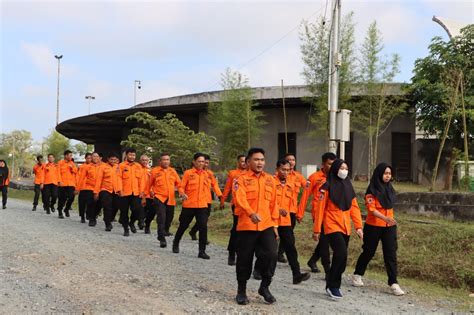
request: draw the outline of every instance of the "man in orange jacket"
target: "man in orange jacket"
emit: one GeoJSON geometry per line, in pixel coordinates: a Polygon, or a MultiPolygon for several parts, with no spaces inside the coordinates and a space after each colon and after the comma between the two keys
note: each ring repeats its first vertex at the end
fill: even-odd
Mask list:
{"type": "Polygon", "coordinates": [[[150,158],[146,155],[142,155],[139,161],[142,167],[145,184],[144,192],[144,196],[142,198],[140,206],[140,210],[138,220],[138,226],[141,231],[145,228],[145,234],[149,234],[152,232],[145,227],[145,220],[149,212],[152,212],[153,204],[153,200],[150,195],[150,185],[151,175],[150,158]]]}
{"type": "MultiPolygon", "coordinates": [[[[333,152],[328,152],[322,155],[322,160],[321,169],[309,176],[305,189],[299,203],[298,210],[296,217],[298,222],[301,223],[303,219],[308,199],[312,194],[313,198],[311,203],[313,222],[315,216],[317,196],[319,196],[319,190],[326,181],[327,175],[332,164],[337,157],[333,152]]],[[[325,273],[329,274],[330,262],[329,242],[324,234],[324,230],[322,227],[322,232],[316,247],[311,257],[307,263],[311,270],[311,272],[319,273],[320,271],[316,264],[320,257],[325,273]]]]}
{"type": "MultiPolygon", "coordinates": [[[[232,188],[234,183],[241,174],[247,170],[246,159],[245,155],[239,155],[237,158],[237,168],[233,170],[229,171],[227,178],[226,183],[222,197],[220,201],[220,210],[224,209],[224,204],[227,199],[231,193],[232,188]]],[[[233,197],[231,201],[232,205],[231,207],[233,216],[233,223],[232,227],[230,231],[230,236],[227,249],[228,251],[228,265],[235,265],[236,245],[236,240],[237,235],[236,229],[238,220],[238,216],[235,213],[235,202],[233,197]]]]}
{"type": "Polygon", "coordinates": [[[167,153],[162,153],[160,156],[159,166],[153,168],[151,172],[150,189],[150,195],[153,199],[153,206],[146,219],[145,230],[150,229],[150,225],[156,214],[157,216],[157,238],[160,242],[160,247],[164,249],[167,245],[165,237],[172,235],[169,231],[174,215],[174,209],[176,204],[175,193],[180,184],[180,178],[175,169],[170,166],[170,155],[167,153]]]}
{"type": "Polygon", "coordinates": [[[36,158],[37,162],[34,166],[33,169],[33,173],[35,177],[34,182],[34,195],[33,206],[32,211],[36,211],[40,195],[41,195],[43,204],[43,208],[45,208],[44,202],[44,198],[41,190],[40,187],[43,175],[44,169],[44,165],[46,165],[42,162],[43,156],[39,154],[36,158]]]}
{"type": "Polygon", "coordinates": [[[77,184],[75,188],[75,194],[78,195],[78,202],[79,214],[81,218],[81,223],[85,223],[86,222],[85,217],[87,198],[88,193],[84,190],[82,188],[80,185],[83,177],[83,173],[92,162],[92,153],[89,152],[85,154],[85,163],[80,166],[78,170],[77,177],[77,184]]]}
{"type": "Polygon", "coordinates": [[[56,211],[54,207],[57,199],[58,193],[58,187],[61,183],[61,174],[58,166],[55,162],[55,158],[53,154],[49,153],[47,159],[48,157],[48,163],[45,165],[43,175],[41,182],[40,187],[43,193],[45,204],[45,209],[47,214],[56,211]]]}
{"type": "Polygon", "coordinates": [[[92,163],[83,165],[82,168],[81,176],[79,180],[79,186],[83,192],[85,196],[86,210],[86,218],[89,222],[88,226],[94,227],[97,223],[97,213],[96,202],[94,199],[94,190],[96,186],[97,176],[98,170],[100,163],[99,153],[93,151],[92,156],[92,163]]]}
{"type": "Polygon", "coordinates": [[[126,156],[126,160],[119,165],[122,183],[122,190],[120,194],[119,204],[120,210],[120,216],[119,223],[124,227],[124,236],[129,236],[129,230],[133,233],[137,232],[135,225],[129,219],[139,218],[140,205],[141,201],[144,195],[145,183],[145,179],[142,166],[139,163],[135,162],[136,156],[136,150],[131,148],[130,148],[125,151],[126,156]],[[129,208],[131,211],[131,215],[129,218],[129,208]]]}
{"type": "Polygon", "coordinates": [[[96,184],[94,190],[94,200],[99,200],[104,208],[104,214],[103,218],[105,225],[105,231],[111,231],[113,227],[112,222],[118,210],[119,196],[122,189],[122,186],[120,170],[118,163],[118,155],[114,153],[109,153],[107,157],[107,163],[101,163],[98,168],[96,184]]]}
{"type": "Polygon", "coordinates": [[[58,218],[64,218],[62,213],[63,207],[65,215],[69,218],[70,214],[71,206],[74,200],[74,195],[76,183],[77,168],[75,164],[72,160],[72,153],[69,149],[64,152],[64,159],[58,162],[58,166],[61,174],[62,182],[61,186],[58,189],[58,218]]]}
{"type": "Polygon", "coordinates": [[[185,171],[180,185],[178,189],[180,197],[183,199],[182,206],[182,210],[179,219],[180,223],[173,241],[173,253],[179,253],[179,243],[184,233],[194,218],[196,218],[199,234],[199,250],[198,257],[204,259],[211,259],[206,253],[207,234],[208,206],[208,196],[211,184],[208,173],[204,170],[205,158],[205,154],[201,153],[196,153],[193,158],[193,168],[185,171]]]}
{"type": "Polygon", "coordinates": [[[244,305],[249,303],[246,293],[246,284],[251,274],[254,254],[258,255],[257,259],[261,262],[258,267],[262,276],[262,280],[258,292],[268,304],[277,301],[268,289],[273,275],[273,267],[277,255],[278,221],[280,217],[276,200],[276,186],[273,177],[263,171],[265,163],[265,151],[260,148],[251,148],[247,154],[249,170],[241,175],[234,184],[233,188],[235,199],[235,214],[239,216],[237,227],[238,238],[237,243],[237,257],[236,270],[238,285],[236,300],[238,304],[244,305]]]}

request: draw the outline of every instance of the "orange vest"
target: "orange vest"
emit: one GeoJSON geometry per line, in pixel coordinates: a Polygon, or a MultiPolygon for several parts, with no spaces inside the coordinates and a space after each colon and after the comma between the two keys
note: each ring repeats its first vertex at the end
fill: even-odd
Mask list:
{"type": "Polygon", "coordinates": [[[101,191],[106,191],[110,193],[116,193],[121,192],[122,188],[120,169],[118,165],[114,164],[113,166],[108,163],[103,163],[98,166],[96,182],[94,190],[94,193],[97,194],[101,191]]]}
{"type": "Polygon", "coordinates": [[[174,168],[170,167],[164,169],[160,166],[159,166],[152,169],[151,173],[150,188],[154,193],[154,197],[164,203],[167,199],[167,205],[173,206],[176,205],[175,189],[179,187],[180,183],[180,179],[177,173],[174,168]]]}
{"type": "Polygon", "coordinates": [[[76,180],[77,168],[74,162],[70,161],[68,162],[64,160],[62,160],[58,162],[58,166],[61,174],[62,183],[60,185],[64,187],[69,186],[75,187],[76,185],[76,180]]]}
{"type": "Polygon", "coordinates": [[[42,164],[37,164],[39,163],[35,164],[33,168],[33,172],[35,176],[34,184],[39,185],[37,184],[41,184],[43,176],[44,170],[44,163],[42,164]]]}
{"type": "Polygon", "coordinates": [[[276,201],[278,210],[283,209],[287,211],[287,215],[285,216],[279,215],[279,221],[278,226],[291,226],[291,218],[289,209],[293,206],[293,204],[297,202],[294,198],[294,189],[295,191],[294,183],[287,180],[285,184],[282,184],[280,180],[275,176],[276,192],[276,201]]]}
{"type": "Polygon", "coordinates": [[[99,163],[96,164],[92,163],[88,163],[90,164],[85,164],[80,168],[83,168],[81,174],[81,181],[79,185],[80,188],[81,186],[81,190],[89,190],[94,191],[95,187],[96,187],[97,177],[98,170],[100,166],[103,166],[99,163]]]}
{"type": "MultiPolygon", "coordinates": [[[[226,180],[226,184],[224,188],[224,191],[222,195],[224,201],[227,200],[228,197],[232,190],[232,186],[234,182],[234,180],[238,178],[241,174],[245,172],[245,170],[236,169],[228,172],[228,175],[226,180]]],[[[231,201],[233,205],[234,204],[234,200],[233,197],[231,201]]]]}
{"type": "Polygon", "coordinates": [[[55,163],[50,163],[48,162],[44,167],[43,177],[41,182],[45,185],[50,184],[58,185],[59,182],[61,182],[61,176],[58,165],[55,163]]]}
{"type": "Polygon", "coordinates": [[[262,231],[268,228],[278,226],[278,222],[280,217],[278,207],[276,201],[276,188],[274,178],[269,174],[263,172],[258,175],[250,170],[242,174],[235,183],[233,188],[235,196],[235,215],[239,215],[237,229],[239,231],[262,231]],[[251,220],[250,215],[254,213],[258,214],[262,220],[255,225],[251,220]]]}
{"type": "Polygon", "coordinates": [[[144,182],[145,180],[144,189],[144,197],[148,199],[150,199],[150,188],[151,172],[151,168],[147,166],[148,167],[143,167],[142,165],[143,170],[144,182]]]}
{"type": "MultiPolygon", "coordinates": [[[[298,196],[302,188],[303,189],[306,185],[306,180],[302,174],[297,171],[292,170],[288,176],[287,181],[293,182],[294,184],[294,190],[293,192],[295,200],[297,201],[298,200],[298,196]]],[[[298,209],[298,203],[296,202],[291,206],[290,212],[293,213],[297,213],[298,209]]]]}
{"type": "Polygon", "coordinates": [[[301,198],[298,206],[297,217],[303,219],[306,208],[307,203],[309,196],[313,195],[313,199],[311,204],[312,206],[311,210],[313,219],[314,220],[315,207],[317,199],[319,190],[326,181],[326,174],[321,170],[310,175],[307,181],[301,198]]]}
{"type": "Polygon", "coordinates": [[[127,161],[125,161],[119,164],[122,179],[122,193],[121,191],[122,196],[129,196],[131,195],[138,196],[142,193],[144,193],[145,187],[145,178],[142,166],[136,162],[131,163],[127,161]]]}
{"type": "Polygon", "coordinates": [[[383,207],[375,196],[371,194],[369,194],[365,196],[365,202],[367,211],[366,224],[372,225],[373,226],[384,227],[388,227],[387,223],[381,219],[376,217],[373,213],[374,209],[378,211],[385,216],[393,219],[394,215],[393,212],[393,208],[391,209],[387,209],[383,208],[383,207]]]}
{"type": "MultiPolygon", "coordinates": [[[[217,196],[217,197],[221,197],[222,195],[222,193],[218,185],[217,179],[216,178],[214,174],[211,170],[206,170],[207,173],[209,177],[210,187],[214,192],[217,196]]],[[[212,203],[212,194],[210,188],[207,193],[207,203],[210,204],[212,203]]]]}
{"type": "Polygon", "coordinates": [[[186,193],[189,199],[183,200],[182,204],[183,208],[208,208],[208,202],[209,198],[208,196],[210,192],[211,184],[208,172],[204,170],[197,170],[196,168],[192,168],[192,169],[185,171],[180,185],[178,189],[180,194],[186,193]]]}

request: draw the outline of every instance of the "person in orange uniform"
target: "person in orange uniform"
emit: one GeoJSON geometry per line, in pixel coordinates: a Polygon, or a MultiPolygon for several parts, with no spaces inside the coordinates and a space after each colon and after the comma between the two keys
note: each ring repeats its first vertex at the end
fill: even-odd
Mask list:
{"type": "MultiPolygon", "coordinates": [[[[296,159],[295,154],[291,153],[287,153],[282,159],[288,160],[290,164],[291,170],[290,174],[288,176],[288,181],[293,182],[295,187],[294,192],[294,197],[297,201],[301,190],[305,187],[306,183],[306,179],[304,177],[300,172],[296,171],[296,159]]],[[[291,207],[290,212],[291,224],[293,230],[296,223],[296,215],[298,208],[298,203],[296,202],[291,207]]],[[[280,243],[278,251],[278,256],[277,261],[281,263],[286,263],[287,261],[284,255],[284,248],[280,243]]]]}
{"type": "Polygon", "coordinates": [[[9,170],[7,166],[7,164],[5,160],[0,160],[0,190],[2,194],[2,209],[6,209],[6,207],[8,196],[8,188],[10,180],[10,175],[9,170]]]}
{"type": "Polygon", "coordinates": [[[126,160],[119,164],[122,183],[122,189],[119,200],[120,214],[120,218],[118,222],[122,224],[124,231],[124,236],[129,236],[129,231],[136,233],[137,231],[135,226],[130,219],[134,219],[139,217],[140,206],[141,200],[144,195],[145,183],[145,179],[142,166],[139,163],[135,162],[136,156],[136,151],[137,150],[130,148],[125,151],[126,155],[126,160]],[[131,215],[129,219],[129,208],[131,211],[131,215]]]}
{"type": "Polygon", "coordinates": [[[261,263],[258,266],[262,279],[258,292],[267,303],[273,303],[277,301],[269,289],[273,274],[273,266],[277,257],[278,222],[280,217],[276,199],[276,186],[273,177],[263,171],[265,164],[265,151],[260,148],[251,148],[248,152],[247,158],[249,170],[240,175],[235,183],[233,188],[235,199],[235,213],[238,217],[237,232],[237,254],[236,271],[238,286],[236,300],[238,304],[244,305],[249,303],[246,293],[246,284],[250,277],[252,272],[253,257],[256,254],[261,263]]]}
{"type": "Polygon", "coordinates": [[[58,166],[55,162],[55,158],[53,154],[49,153],[47,157],[48,163],[45,165],[43,175],[40,186],[44,197],[45,207],[46,213],[49,214],[56,211],[54,207],[57,199],[58,193],[58,187],[61,183],[61,174],[58,166]]]}
{"type": "MultiPolygon", "coordinates": [[[[152,199],[150,196],[150,183],[151,169],[149,164],[150,158],[146,155],[141,155],[139,161],[139,162],[142,167],[143,176],[144,184],[144,194],[141,200],[138,213],[137,212],[137,217],[130,218],[131,224],[134,225],[135,221],[138,221],[138,229],[143,230],[145,226],[145,219],[147,216],[148,212],[152,211],[152,199]]],[[[145,229],[145,234],[150,234],[150,230],[145,229]]]]}
{"type": "Polygon", "coordinates": [[[207,229],[209,193],[211,184],[208,172],[204,170],[205,160],[205,154],[201,153],[196,153],[193,158],[193,168],[185,171],[178,189],[180,197],[183,199],[182,206],[182,210],[179,219],[180,223],[174,238],[172,249],[173,253],[179,253],[179,243],[184,233],[194,218],[196,218],[199,234],[199,250],[198,257],[204,259],[210,259],[206,252],[207,234],[207,229]]]}
{"type": "Polygon", "coordinates": [[[76,183],[77,169],[76,165],[72,160],[72,153],[69,149],[64,152],[64,159],[58,162],[58,166],[60,171],[62,180],[62,184],[58,188],[58,218],[64,218],[63,213],[63,207],[65,215],[69,218],[70,214],[71,206],[74,200],[74,195],[76,183]]]}
{"type": "MultiPolygon", "coordinates": [[[[209,219],[211,213],[212,205],[213,198],[211,190],[211,188],[219,199],[222,197],[222,193],[219,187],[218,182],[214,174],[210,168],[209,169],[210,161],[210,156],[207,154],[205,154],[205,159],[204,168],[203,168],[208,174],[210,183],[211,183],[209,191],[207,193],[208,207],[207,214],[209,219]]],[[[191,229],[189,233],[192,239],[193,240],[197,240],[197,238],[196,234],[198,231],[198,226],[197,221],[191,229]]],[[[206,243],[209,244],[209,243],[206,239],[206,243]]]]}
{"type": "Polygon", "coordinates": [[[43,177],[44,167],[45,164],[42,162],[43,156],[39,154],[36,158],[37,162],[34,166],[33,169],[33,173],[35,177],[34,182],[34,195],[33,206],[32,211],[36,211],[40,195],[41,195],[43,203],[43,208],[45,207],[44,204],[44,200],[43,195],[40,188],[42,177],[43,177]]]}
{"type": "Polygon", "coordinates": [[[151,172],[150,189],[150,195],[153,199],[153,207],[148,214],[145,224],[146,225],[145,229],[150,229],[150,225],[156,214],[157,218],[157,239],[159,240],[161,249],[167,247],[166,236],[172,236],[169,231],[174,215],[174,210],[176,203],[175,192],[178,188],[180,184],[180,178],[175,169],[170,166],[170,155],[167,153],[162,153],[160,156],[159,166],[153,168],[151,172]]]}
{"type": "Polygon", "coordinates": [[[100,201],[104,209],[103,219],[105,224],[105,231],[111,231],[113,227],[112,222],[118,210],[119,199],[119,195],[122,190],[122,186],[120,170],[118,163],[118,155],[114,153],[109,153],[107,157],[107,163],[102,163],[98,166],[97,177],[94,192],[94,199],[100,201]]]}
{"type": "MultiPolygon", "coordinates": [[[[308,199],[312,194],[314,198],[311,203],[312,207],[312,217],[314,222],[315,205],[319,194],[319,190],[326,181],[327,174],[333,162],[337,158],[335,154],[331,152],[328,152],[322,155],[321,166],[322,166],[320,170],[310,175],[305,188],[301,197],[296,216],[298,222],[302,223],[308,199]]],[[[330,264],[329,244],[324,234],[324,230],[322,228],[319,241],[312,255],[306,264],[311,268],[311,272],[319,273],[320,271],[317,266],[317,262],[320,257],[325,273],[329,274],[330,264]]]]}
{"type": "Polygon", "coordinates": [[[333,251],[333,256],[329,273],[326,277],[326,291],[329,296],[334,299],[339,299],[343,297],[340,288],[342,275],[346,267],[347,259],[347,250],[349,239],[351,232],[351,219],[354,224],[358,236],[362,239],[363,235],[362,226],[362,220],[360,210],[352,184],[348,176],[348,167],[346,162],[340,159],[336,159],[333,163],[327,175],[327,182],[321,186],[316,206],[315,217],[313,228],[313,240],[318,241],[320,237],[322,224],[324,227],[324,232],[333,251]]]}
{"type": "MultiPolygon", "coordinates": [[[[241,174],[247,170],[246,160],[244,155],[239,155],[237,158],[237,168],[228,172],[226,183],[222,197],[220,201],[220,210],[224,209],[224,204],[225,202],[231,194],[233,184],[241,174]]],[[[228,265],[235,265],[236,249],[236,228],[238,220],[238,216],[235,213],[235,208],[234,199],[232,198],[232,203],[231,207],[233,216],[233,223],[232,227],[230,231],[230,236],[227,249],[228,251],[228,265]]]]}
{"type": "Polygon", "coordinates": [[[92,163],[83,165],[79,185],[85,196],[86,209],[85,210],[86,214],[86,218],[89,222],[90,227],[96,226],[97,222],[97,212],[96,203],[94,199],[94,190],[96,186],[97,179],[97,175],[100,164],[100,160],[98,152],[93,152],[91,158],[92,156],[92,163]]]}
{"type": "Polygon", "coordinates": [[[353,285],[359,287],[363,286],[362,276],[364,275],[368,264],[375,254],[379,241],[382,243],[383,255],[388,279],[388,283],[394,295],[400,296],[406,294],[400,287],[397,280],[397,223],[394,218],[393,213],[393,207],[396,199],[394,189],[391,183],[392,175],[392,167],[385,163],[380,163],[375,169],[366,192],[365,201],[368,214],[364,225],[363,250],[358,259],[352,280],[353,285]]]}
{"type": "Polygon", "coordinates": [[[79,214],[81,218],[81,223],[85,223],[86,222],[85,218],[85,214],[87,201],[87,197],[88,193],[80,186],[84,175],[83,175],[85,171],[92,162],[92,153],[89,152],[85,154],[85,163],[79,167],[77,175],[77,182],[75,194],[77,195],[78,193],[78,202],[79,214]]]}
{"type": "MultiPolygon", "coordinates": [[[[298,254],[295,245],[295,238],[291,224],[290,210],[298,200],[295,197],[294,191],[296,188],[294,182],[288,181],[288,177],[291,171],[290,162],[287,160],[282,159],[277,162],[276,166],[277,166],[275,179],[276,183],[276,201],[279,211],[278,233],[280,238],[280,244],[284,249],[290,266],[292,271],[293,279],[293,284],[298,284],[309,279],[311,275],[308,273],[301,273],[300,266],[298,260],[298,254]]],[[[274,264],[274,268],[276,268],[276,264],[274,264]]]]}

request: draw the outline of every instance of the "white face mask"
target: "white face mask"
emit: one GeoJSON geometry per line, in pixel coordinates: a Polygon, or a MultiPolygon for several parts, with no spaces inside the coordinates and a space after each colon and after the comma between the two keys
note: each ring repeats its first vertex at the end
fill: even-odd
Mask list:
{"type": "Polygon", "coordinates": [[[348,175],[348,170],[339,170],[338,173],[338,177],[344,180],[348,175]]]}

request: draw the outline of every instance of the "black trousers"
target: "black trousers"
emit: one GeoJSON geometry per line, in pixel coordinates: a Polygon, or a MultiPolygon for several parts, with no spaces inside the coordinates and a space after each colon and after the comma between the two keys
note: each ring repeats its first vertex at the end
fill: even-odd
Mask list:
{"type": "MultiPolygon", "coordinates": [[[[295,244],[295,239],[292,226],[278,226],[278,231],[280,239],[280,246],[282,246],[286,255],[294,277],[301,274],[300,267],[298,260],[298,255],[297,250],[295,244]]],[[[275,266],[276,269],[276,263],[275,266]]]]}
{"type": "MultiPolygon", "coordinates": [[[[196,234],[198,231],[199,230],[198,226],[198,222],[196,221],[192,228],[191,227],[190,234],[196,234]]],[[[207,213],[208,218],[210,217],[212,204],[208,204],[207,213]]]]}
{"type": "Polygon", "coordinates": [[[86,219],[90,221],[96,220],[96,202],[94,199],[94,195],[92,190],[83,190],[80,192],[84,194],[85,206],[86,219]]]}
{"type": "Polygon", "coordinates": [[[8,197],[8,186],[0,186],[0,188],[2,196],[2,206],[6,206],[8,197]]]}
{"type": "Polygon", "coordinates": [[[99,199],[95,201],[94,206],[95,210],[94,208],[95,218],[97,219],[101,213],[103,206],[102,201],[101,203],[100,197],[99,199]]]}
{"type": "Polygon", "coordinates": [[[47,210],[51,210],[55,206],[58,195],[58,189],[57,185],[51,184],[47,184],[43,186],[43,193],[45,208],[47,210]]]}
{"type": "Polygon", "coordinates": [[[232,205],[233,223],[232,227],[230,231],[230,236],[227,249],[228,250],[230,255],[235,255],[237,247],[237,238],[238,234],[236,230],[236,229],[238,222],[238,216],[234,215],[235,207],[236,206],[232,205]]]}
{"type": "Polygon", "coordinates": [[[384,227],[380,227],[364,224],[364,230],[363,245],[362,247],[363,251],[359,257],[356,266],[354,274],[360,275],[364,275],[368,264],[375,254],[379,241],[382,241],[382,246],[384,262],[388,278],[388,286],[397,283],[397,254],[396,256],[397,249],[397,226],[384,227]]]}
{"type": "Polygon", "coordinates": [[[44,201],[44,197],[43,193],[40,188],[40,184],[35,184],[34,187],[34,195],[33,206],[35,206],[35,208],[38,204],[40,195],[41,195],[43,206],[43,208],[45,203],[44,201]]]}
{"type": "Polygon", "coordinates": [[[129,214],[129,208],[131,212],[130,218],[134,217],[134,218],[138,217],[137,211],[138,212],[139,211],[141,199],[137,196],[131,195],[130,196],[126,196],[122,197],[119,198],[119,204],[120,214],[119,223],[126,229],[127,229],[131,222],[130,223],[129,214]]]}
{"type": "Polygon", "coordinates": [[[138,223],[143,223],[146,217],[146,211],[148,210],[147,207],[142,205],[141,200],[139,197],[139,201],[137,205],[136,211],[131,213],[130,218],[130,224],[135,224],[136,221],[140,222],[138,223]]]}
{"type": "Polygon", "coordinates": [[[262,285],[268,286],[271,281],[276,263],[277,253],[277,243],[274,232],[273,227],[267,229],[262,231],[237,231],[237,259],[236,266],[237,282],[246,281],[250,278],[252,272],[253,260],[254,255],[257,255],[258,266],[256,266],[262,275],[262,285]]]}
{"type": "Polygon", "coordinates": [[[320,236],[319,241],[313,253],[308,262],[309,263],[316,263],[321,257],[321,262],[325,272],[327,274],[329,273],[330,265],[330,260],[329,243],[327,237],[324,233],[324,229],[325,228],[321,227],[321,232],[320,236]]]}
{"type": "Polygon", "coordinates": [[[347,262],[347,251],[349,240],[349,235],[346,235],[341,232],[335,232],[326,235],[332,250],[333,250],[333,256],[330,268],[329,273],[326,277],[326,287],[333,288],[340,288],[341,284],[341,279],[342,275],[345,270],[347,262]]]}
{"type": "MultiPolygon", "coordinates": [[[[291,228],[294,229],[296,224],[296,213],[290,213],[291,224],[291,228]]],[[[281,256],[285,251],[284,246],[280,243],[278,249],[278,255],[281,256]]]]}
{"type": "Polygon", "coordinates": [[[115,217],[119,207],[119,197],[117,194],[108,192],[109,191],[101,191],[99,194],[99,199],[103,207],[104,211],[103,219],[106,225],[106,226],[112,223],[112,222],[115,217]]]}
{"type": "Polygon", "coordinates": [[[175,235],[174,242],[179,242],[181,239],[184,233],[189,226],[193,219],[196,218],[196,222],[198,227],[199,235],[199,250],[203,252],[206,248],[207,238],[207,223],[209,215],[208,214],[208,208],[182,208],[182,210],[179,219],[179,226],[175,235]]]}
{"type": "Polygon", "coordinates": [[[74,192],[76,187],[72,186],[61,186],[59,187],[58,188],[58,211],[62,211],[63,209],[70,210],[75,197],[74,192]]]}
{"type": "Polygon", "coordinates": [[[157,227],[157,234],[159,240],[165,240],[165,235],[169,230],[169,225],[167,231],[167,224],[169,221],[169,217],[171,217],[171,222],[174,215],[174,207],[167,204],[168,200],[162,203],[159,199],[155,198],[151,200],[152,204],[152,208],[148,211],[145,223],[148,228],[156,215],[157,227]]]}
{"type": "Polygon", "coordinates": [[[81,218],[85,218],[85,213],[87,201],[87,195],[86,191],[82,190],[79,192],[78,199],[79,214],[81,218]]]}

